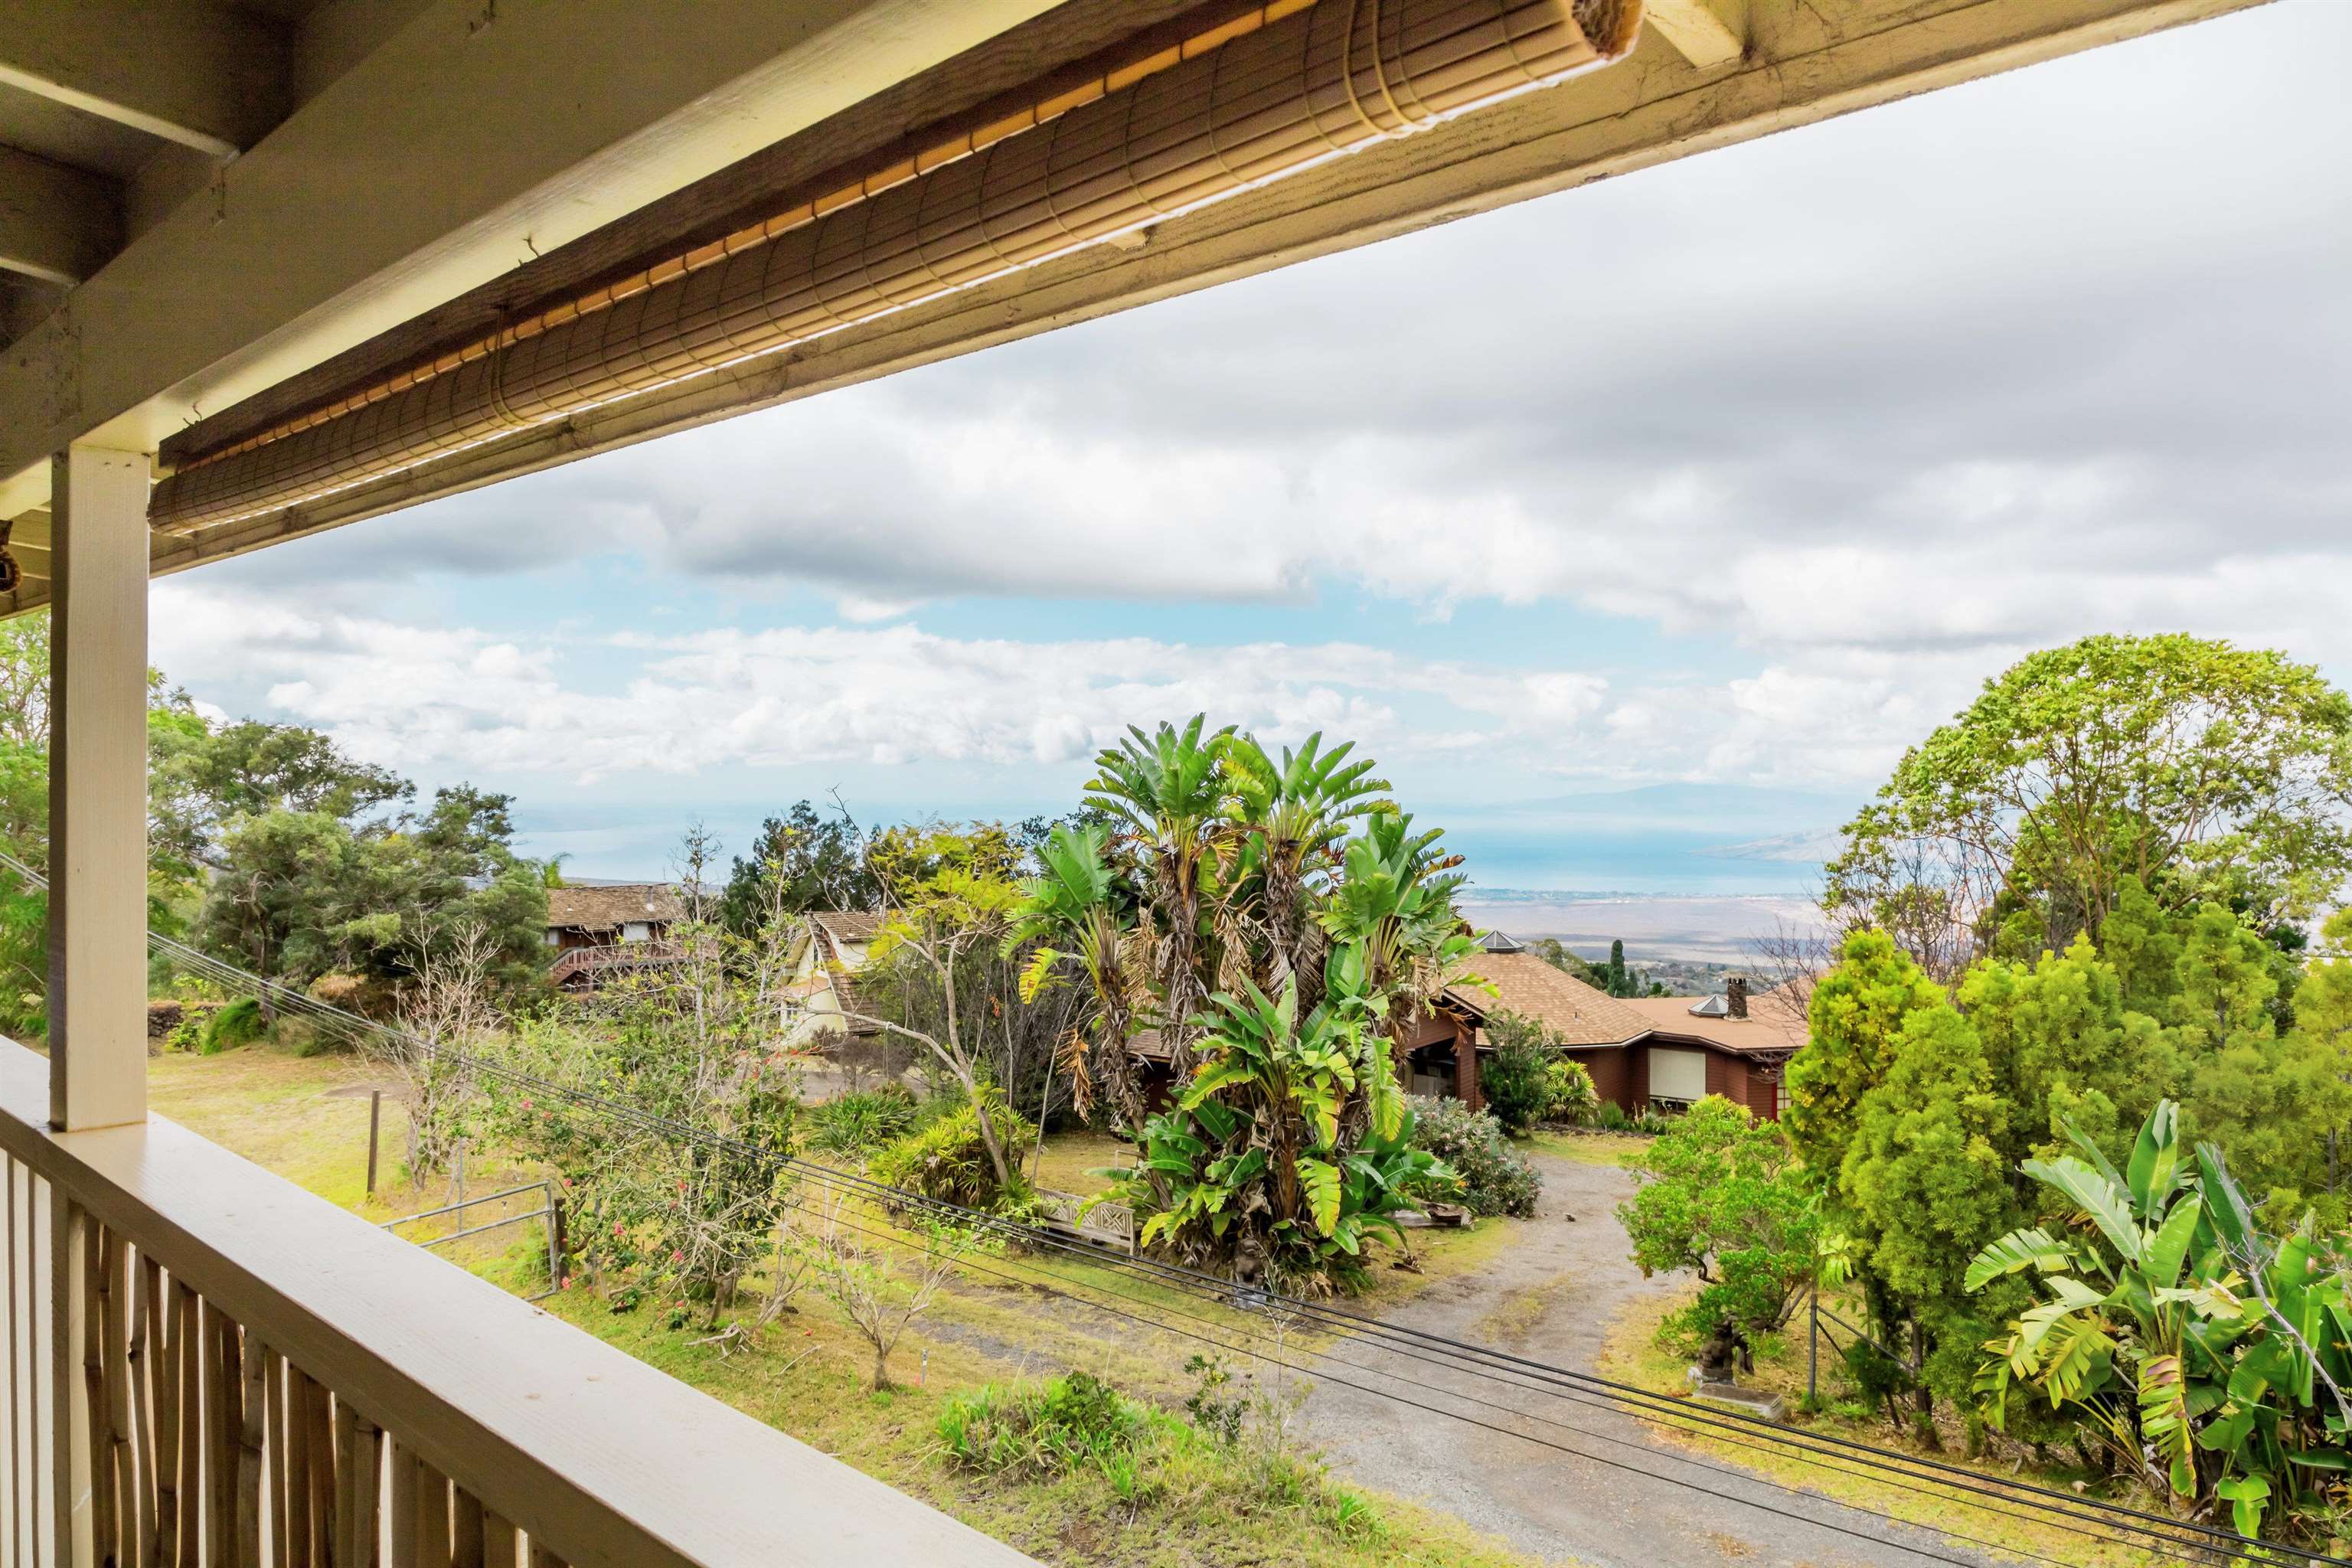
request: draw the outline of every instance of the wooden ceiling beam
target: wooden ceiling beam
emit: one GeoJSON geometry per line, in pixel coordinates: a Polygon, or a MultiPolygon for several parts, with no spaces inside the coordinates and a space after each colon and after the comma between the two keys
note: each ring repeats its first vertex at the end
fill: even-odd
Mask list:
{"type": "Polygon", "coordinates": [[[81,438],[146,451],[193,419],[233,404],[815,122],[1050,6],[1052,0],[704,0],[689,5],[648,5],[642,0],[580,0],[486,7],[481,0],[423,0],[416,12],[220,174],[217,197],[185,201],[81,285],[68,307],[0,355],[0,510],[44,500],[48,453],[81,438]]]}
{"type": "Polygon", "coordinates": [[[232,156],[257,142],[287,110],[288,37],[285,29],[250,13],[199,0],[0,0],[0,81],[215,157],[232,156]]]}
{"type": "Polygon", "coordinates": [[[121,234],[121,191],[112,181],[0,145],[0,268],[53,284],[73,285],[95,273],[120,245],[121,234]]]}
{"type": "Polygon", "coordinates": [[[1750,0],[1644,0],[1645,26],[1665,38],[1692,67],[1704,70],[1730,64],[1743,58],[1748,47],[1750,0]]]}

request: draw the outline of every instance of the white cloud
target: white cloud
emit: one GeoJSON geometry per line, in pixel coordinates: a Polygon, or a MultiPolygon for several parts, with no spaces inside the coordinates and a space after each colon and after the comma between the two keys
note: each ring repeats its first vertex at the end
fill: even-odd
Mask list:
{"type": "Polygon", "coordinates": [[[1132,721],[1207,709],[1284,738],[1319,725],[1360,736],[1380,754],[1475,755],[1577,776],[1866,782],[2018,652],[2096,630],[2183,629],[2274,646],[2352,673],[2352,623],[2338,607],[2352,563],[2341,426],[2352,327],[2338,274],[2352,240],[2352,188],[2336,166],[2352,116],[2332,72],[2352,42],[2352,7],[2304,0],[1942,92],[593,460],[222,569],[221,587],[159,589],[158,642],[172,670],[222,671],[382,758],[597,774],[816,759],[1067,766],[1132,721]],[[619,687],[583,679],[572,644],[283,608],[288,582],[320,605],[422,569],[504,574],[568,552],[638,550],[656,574],[736,594],[790,584],[829,595],[846,628],[704,634],[596,645],[628,667],[619,687]],[[1737,679],[1447,659],[1448,638],[1494,605],[1623,617],[1745,650],[1737,679]],[[1049,621],[1000,639],[938,637],[912,620],[933,600],[998,597],[1239,605],[1247,646],[1056,637],[1049,621]],[[1282,612],[1334,582],[1398,601],[1387,646],[1285,641],[1282,612]]]}
{"type": "Polygon", "coordinates": [[[1564,668],[1501,669],[1361,644],[1194,646],[1141,637],[1026,641],[940,637],[909,625],[515,640],[474,628],[431,628],[333,612],[307,616],[274,612],[257,596],[182,578],[157,587],[156,654],[168,668],[202,665],[221,683],[264,692],[272,714],[328,730],[360,756],[431,778],[528,773],[588,783],[628,773],[691,775],[713,768],[787,769],[814,763],[1077,766],[1134,723],[1203,711],[1284,744],[1317,731],[1356,741],[1381,760],[1579,778],[1750,776],[1813,780],[1838,774],[1805,761],[1811,736],[1840,734],[1839,766],[1857,754],[1880,766],[1902,737],[1890,727],[1856,731],[1857,690],[1883,703],[1870,677],[1806,678],[1778,672],[1722,686],[1618,689],[1599,673],[1564,668]],[[574,671],[584,661],[608,673],[594,680],[574,671]]]}

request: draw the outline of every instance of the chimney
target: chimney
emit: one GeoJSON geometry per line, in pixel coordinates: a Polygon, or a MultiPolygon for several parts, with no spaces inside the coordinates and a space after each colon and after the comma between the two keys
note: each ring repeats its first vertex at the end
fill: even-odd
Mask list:
{"type": "Polygon", "coordinates": [[[1748,1016],[1748,982],[1745,976],[1733,974],[1726,977],[1724,984],[1727,1015],[1730,1018],[1744,1019],[1748,1016]]]}

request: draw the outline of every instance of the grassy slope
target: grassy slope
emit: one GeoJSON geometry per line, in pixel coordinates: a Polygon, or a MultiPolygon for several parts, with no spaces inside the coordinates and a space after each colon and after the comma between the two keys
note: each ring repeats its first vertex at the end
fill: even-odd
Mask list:
{"type": "MultiPolygon", "coordinates": [[[[898,1346],[891,1368],[906,1387],[878,1394],[865,1388],[871,1350],[814,1293],[760,1335],[755,1350],[710,1341],[700,1326],[675,1330],[656,1307],[617,1315],[583,1290],[548,1304],[587,1331],[1051,1563],[1129,1568],[1219,1568],[1297,1563],[1311,1568],[1372,1568],[1376,1564],[1528,1568],[1526,1561],[1449,1518],[1393,1498],[1371,1498],[1372,1531],[1341,1526],[1331,1503],[1349,1489],[1335,1479],[1320,1496],[1285,1500],[1246,1495],[1212,1467],[1170,1462],[1155,1471],[1156,1497],[1133,1506],[1091,1472],[1048,1481],[974,1478],[940,1464],[933,1424],[947,1394],[992,1382],[1088,1369],[1136,1394],[1171,1405],[1192,1388],[1182,1362],[1203,1345],[1068,1305],[1072,1292],[1234,1342],[1263,1331],[1263,1321],[1081,1259],[1051,1259],[1052,1289],[1037,1259],[990,1258],[987,1267],[1034,1283],[1019,1284],[974,1273],[960,1282],[898,1346]]],[[[368,1100],[331,1091],[373,1081],[366,1066],[343,1057],[302,1058],[257,1045],[209,1057],[172,1055],[151,1061],[151,1095],[156,1110],[321,1195],[379,1220],[446,1201],[443,1183],[412,1190],[398,1171],[404,1133],[397,1107],[386,1100],[383,1135],[383,1192],[363,1204],[368,1100]]],[[[1364,1306],[1378,1310],[1492,1257],[1507,1240],[1508,1221],[1465,1232],[1415,1232],[1417,1271],[1382,1266],[1364,1306]]],[[[1054,1140],[1045,1153],[1045,1184],[1084,1192],[1100,1185],[1083,1173],[1115,1161],[1108,1139],[1054,1140]]],[[[534,1241],[519,1228],[474,1244],[465,1262],[494,1279],[536,1286],[522,1260],[534,1241]]],[[[514,1174],[477,1160],[468,1190],[484,1191],[514,1174]]]]}
{"type": "MultiPolygon", "coordinates": [[[[2145,1552],[2129,1549],[2032,1518],[1958,1504],[1950,1494],[1884,1482],[1853,1468],[1797,1460],[1749,1444],[1733,1445],[1660,1423],[1656,1433],[1679,1446],[1730,1461],[1769,1479],[1961,1537],[1974,1537],[2021,1555],[2095,1568],[2135,1568],[2159,1561],[2145,1552]]],[[[1676,1397],[1686,1394],[1689,1358],[1659,1343],[1660,1322],[1687,1301],[1687,1296],[1638,1300],[1612,1324],[1599,1372],[1676,1397]]],[[[1820,1381],[1832,1407],[1817,1415],[1791,1417],[1799,1429],[1924,1454],[1906,1426],[1898,1428],[1851,1398],[1836,1352],[1823,1341],[1820,1381]]],[[[1762,1391],[1781,1394],[1794,1412],[1805,1394],[1808,1356],[1801,1316],[1786,1335],[1771,1337],[1757,1348],[1755,1374],[1739,1380],[1762,1391]]],[[[2035,1470],[2011,1454],[1974,1461],[1964,1458],[1964,1433],[1956,1426],[1942,1431],[1937,1459],[2006,1479],[2021,1478],[2065,1493],[2085,1477],[2080,1469],[2035,1470]]],[[[2162,1505],[2141,1496],[2119,1500],[2162,1512],[2162,1505]]],[[[1852,1321],[1857,1312],[1841,1303],[1840,1311],[1852,1321]]]]}

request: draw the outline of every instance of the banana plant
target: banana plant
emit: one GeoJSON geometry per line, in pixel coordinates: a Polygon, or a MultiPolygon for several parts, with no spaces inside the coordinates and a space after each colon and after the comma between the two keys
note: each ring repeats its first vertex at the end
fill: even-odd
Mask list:
{"type": "Polygon", "coordinates": [[[2080,1419],[2134,1471],[2194,1510],[2228,1505],[2236,1529],[2255,1537],[2282,1498],[2287,1534],[2329,1478],[2352,1466],[2352,1416],[2341,1396],[2352,1326],[2342,1266],[2329,1268],[2308,1224],[2279,1244],[2267,1238],[2219,1152],[2207,1144],[2185,1159],[2175,1105],[2167,1100],[2148,1116],[2123,1173],[2071,1123],[2064,1130],[2084,1158],[2029,1159],[2020,1167],[2072,1207],[2068,1225],[2016,1229],[1979,1251],[1965,1276],[1971,1292],[2009,1276],[2031,1275],[2044,1297],[1993,1342],[1975,1385],[1994,1425],[2000,1425],[2012,1386],[2022,1385],[2080,1419]]]}

